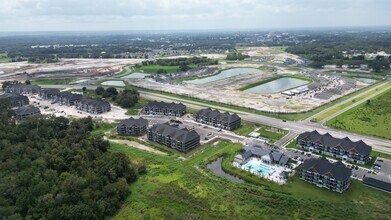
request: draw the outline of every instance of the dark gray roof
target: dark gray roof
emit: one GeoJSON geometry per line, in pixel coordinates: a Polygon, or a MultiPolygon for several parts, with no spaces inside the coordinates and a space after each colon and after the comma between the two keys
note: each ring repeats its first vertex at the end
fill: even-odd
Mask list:
{"type": "Polygon", "coordinates": [[[287,164],[288,160],[289,162],[289,157],[284,155],[280,158],[279,163],[284,165],[287,164]]]}
{"type": "Polygon", "coordinates": [[[86,98],[84,97],[79,100],[79,101],[84,104],[92,105],[96,107],[104,106],[109,105],[110,105],[110,103],[106,101],[102,100],[95,99],[91,98],[86,98]]]}
{"type": "Polygon", "coordinates": [[[263,156],[271,153],[271,151],[270,150],[258,147],[253,147],[247,146],[243,148],[247,151],[251,151],[253,155],[259,156],[263,156]]]}
{"type": "Polygon", "coordinates": [[[309,170],[313,172],[318,173],[323,176],[328,176],[340,181],[343,181],[349,179],[351,175],[352,171],[352,170],[346,167],[343,163],[339,161],[334,163],[329,162],[326,158],[323,157],[318,159],[312,158],[304,161],[303,166],[302,164],[302,169],[306,171],[309,170]]]}
{"type": "Polygon", "coordinates": [[[60,93],[60,90],[58,89],[45,89],[41,90],[41,93],[50,94],[55,94],[60,93]]]}
{"type": "Polygon", "coordinates": [[[367,155],[369,156],[372,149],[372,147],[366,144],[361,140],[357,142],[355,142],[351,141],[348,137],[341,139],[333,137],[328,133],[322,135],[315,130],[316,131],[302,133],[298,137],[299,141],[301,139],[306,139],[314,143],[319,143],[325,146],[333,148],[337,148],[339,147],[346,151],[356,153],[360,155],[367,155]]]}
{"type": "Polygon", "coordinates": [[[40,113],[40,109],[36,107],[29,105],[25,106],[23,106],[18,108],[15,110],[14,111],[16,115],[24,115],[36,113],[40,113]]]}
{"type": "Polygon", "coordinates": [[[366,185],[374,187],[379,189],[384,190],[388,192],[391,192],[391,184],[390,182],[386,182],[382,180],[377,179],[369,177],[364,177],[363,180],[363,184],[366,185]]]}
{"type": "Polygon", "coordinates": [[[223,113],[217,110],[213,110],[209,108],[205,109],[202,109],[197,112],[200,116],[210,118],[215,118],[220,121],[224,121],[228,123],[230,123],[234,121],[238,120],[241,118],[236,114],[231,114],[227,112],[223,113]]]}
{"type": "Polygon", "coordinates": [[[242,154],[241,155],[243,160],[245,160],[252,156],[253,154],[251,150],[247,150],[242,154]]]}
{"type": "Polygon", "coordinates": [[[141,117],[137,119],[136,119],[132,117],[128,119],[126,119],[121,121],[118,126],[126,126],[130,127],[132,126],[141,127],[148,126],[148,120],[141,117]]]}
{"type": "Polygon", "coordinates": [[[160,134],[167,137],[168,136],[171,138],[184,143],[193,140],[197,138],[199,139],[200,137],[197,132],[193,131],[195,130],[190,131],[186,128],[180,129],[178,127],[170,126],[170,125],[166,123],[164,124],[157,124],[151,127],[150,129],[152,132],[160,134]]]}
{"type": "Polygon", "coordinates": [[[152,108],[165,109],[165,108],[175,110],[181,110],[187,107],[184,104],[180,103],[173,103],[175,102],[170,103],[162,102],[152,101],[148,103],[147,102],[146,107],[152,108]]]}
{"type": "Polygon", "coordinates": [[[57,95],[57,97],[65,98],[67,99],[71,99],[75,100],[83,98],[82,97],[82,95],[80,94],[76,94],[69,92],[59,92],[57,95]]]}
{"type": "Polygon", "coordinates": [[[20,95],[15,93],[5,93],[1,95],[0,94],[0,99],[24,99],[28,97],[26,96],[20,95]]]}

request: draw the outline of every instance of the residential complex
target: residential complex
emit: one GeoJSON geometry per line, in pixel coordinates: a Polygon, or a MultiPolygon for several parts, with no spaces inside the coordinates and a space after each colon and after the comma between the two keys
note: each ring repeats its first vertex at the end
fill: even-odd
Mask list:
{"type": "Polygon", "coordinates": [[[256,147],[244,147],[244,153],[236,155],[234,159],[234,161],[240,164],[244,164],[248,162],[248,161],[251,157],[255,157],[261,160],[263,163],[268,164],[276,164],[282,166],[286,166],[288,162],[289,158],[289,157],[277,151],[273,151],[268,149],[263,148],[259,146],[254,146],[256,147]]]}
{"type": "Polygon", "coordinates": [[[15,85],[10,85],[5,88],[5,92],[9,93],[26,94],[33,94],[38,93],[41,89],[41,87],[37,85],[33,85],[19,84],[13,84],[15,85]]]}
{"type": "Polygon", "coordinates": [[[34,116],[41,115],[40,109],[36,107],[29,105],[25,105],[27,106],[22,106],[14,110],[14,115],[17,120],[25,120],[29,118],[34,116]]]}
{"type": "Polygon", "coordinates": [[[144,107],[142,112],[145,114],[161,115],[174,116],[180,117],[186,114],[186,107],[184,104],[180,103],[173,103],[175,102],[170,103],[162,102],[152,101],[147,104],[144,107]]]}
{"type": "Polygon", "coordinates": [[[348,168],[340,161],[333,163],[329,162],[326,158],[322,157],[323,158],[316,159],[314,158],[306,160],[304,162],[301,169],[300,178],[319,187],[323,187],[341,193],[345,191],[349,188],[350,184],[350,177],[352,173],[352,170],[348,168]]]}
{"type": "Polygon", "coordinates": [[[52,100],[62,105],[66,105],[71,106],[76,104],[74,103],[82,98],[82,95],[80,94],[76,94],[69,92],[59,92],[61,93],[53,94],[52,100]]]}
{"type": "Polygon", "coordinates": [[[143,118],[142,117],[137,119],[132,117],[131,118],[123,120],[117,125],[117,134],[122,135],[132,135],[137,136],[145,134],[147,132],[148,124],[148,120],[143,118]]]}
{"type": "Polygon", "coordinates": [[[44,89],[39,92],[39,96],[44,99],[48,99],[53,100],[55,96],[56,95],[60,93],[60,90],[56,89],[44,89]]]}
{"type": "Polygon", "coordinates": [[[303,149],[326,155],[343,160],[361,164],[367,164],[370,160],[370,155],[373,148],[362,141],[355,142],[351,141],[348,137],[341,139],[333,137],[328,133],[324,134],[320,134],[316,130],[311,132],[306,132],[299,135],[298,138],[297,146],[303,149]]]}
{"type": "Polygon", "coordinates": [[[75,105],[77,109],[88,112],[94,114],[100,114],[111,111],[111,106],[109,102],[101,100],[89,98],[82,98],[80,99],[75,101],[75,105]]]}
{"type": "Polygon", "coordinates": [[[191,131],[185,128],[181,129],[177,127],[166,124],[157,124],[153,126],[148,130],[148,139],[178,150],[185,152],[199,146],[200,142],[200,137],[198,133],[193,130],[191,131]]]}
{"type": "Polygon", "coordinates": [[[29,103],[29,100],[27,96],[22,95],[13,93],[5,93],[1,95],[0,94],[0,99],[5,99],[9,101],[10,105],[11,108],[15,107],[19,107],[30,104],[29,103]]]}
{"type": "Polygon", "coordinates": [[[241,118],[236,114],[231,114],[227,112],[225,113],[221,113],[220,111],[207,108],[209,109],[204,109],[200,110],[196,113],[193,116],[195,121],[205,124],[211,125],[215,127],[221,128],[227,130],[233,130],[241,126],[241,118]]]}

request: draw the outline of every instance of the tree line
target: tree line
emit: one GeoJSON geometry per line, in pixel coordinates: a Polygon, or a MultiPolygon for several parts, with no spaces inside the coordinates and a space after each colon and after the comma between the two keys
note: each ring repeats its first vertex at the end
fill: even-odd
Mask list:
{"type": "Polygon", "coordinates": [[[116,213],[129,193],[129,184],[135,181],[144,167],[136,164],[123,153],[113,153],[109,151],[110,143],[91,133],[95,126],[91,118],[87,118],[71,121],[63,117],[45,116],[32,118],[20,123],[15,122],[6,101],[0,101],[0,170],[1,174],[0,183],[0,217],[6,219],[103,219],[116,213]]]}
{"type": "Polygon", "coordinates": [[[138,103],[140,97],[139,92],[135,89],[126,89],[119,93],[115,87],[110,87],[105,90],[103,87],[97,87],[95,90],[95,95],[99,96],[97,97],[109,98],[114,102],[120,106],[124,108],[128,108],[132,107],[138,103]]]}

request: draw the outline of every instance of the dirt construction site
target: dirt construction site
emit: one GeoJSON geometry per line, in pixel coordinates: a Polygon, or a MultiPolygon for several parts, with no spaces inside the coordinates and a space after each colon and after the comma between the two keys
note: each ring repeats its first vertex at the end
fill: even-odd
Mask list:
{"type": "Polygon", "coordinates": [[[94,77],[113,75],[115,73],[120,71],[123,66],[139,63],[143,60],[140,59],[61,59],[58,63],[44,63],[40,64],[24,62],[20,62],[0,63],[0,80],[5,80],[9,79],[16,80],[37,79],[58,78],[94,77]]]}
{"type": "Polygon", "coordinates": [[[102,114],[97,115],[95,114],[91,114],[87,112],[76,109],[75,106],[60,105],[59,103],[53,103],[49,100],[42,99],[36,95],[28,95],[29,100],[31,105],[33,105],[41,109],[41,114],[48,115],[54,115],[58,117],[61,116],[73,118],[82,118],[90,116],[97,121],[102,121],[110,123],[120,120],[126,119],[130,117],[129,115],[126,115],[127,110],[115,105],[111,105],[112,108],[110,112],[106,112],[102,114]]]}
{"type": "Polygon", "coordinates": [[[254,71],[200,84],[192,84],[185,80],[178,81],[172,80],[157,80],[153,77],[141,79],[132,79],[126,80],[128,84],[150,89],[188,96],[204,100],[214,101],[228,104],[246,107],[269,112],[281,112],[285,113],[304,112],[341,97],[369,85],[349,78],[331,76],[315,70],[301,66],[305,61],[294,55],[271,48],[245,48],[242,52],[251,56],[248,60],[221,63],[217,66],[212,66],[217,70],[211,75],[217,75],[223,70],[238,68],[254,68],[254,71]],[[309,89],[302,93],[291,96],[284,95],[280,92],[274,92],[263,94],[257,94],[239,90],[240,88],[257,82],[261,82],[279,76],[296,76],[305,77],[310,80],[307,85],[309,89]]]}

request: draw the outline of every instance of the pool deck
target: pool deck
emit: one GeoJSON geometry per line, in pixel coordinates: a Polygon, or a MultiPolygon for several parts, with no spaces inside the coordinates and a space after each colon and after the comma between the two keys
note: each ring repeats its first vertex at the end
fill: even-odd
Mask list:
{"type": "Polygon", "coordinates": [[[232,166],[246,171],[250,173],[251,174],[264,178],[277,183],[281,185],[286,184],[286,179],[284,179],[281,175],[283,171],[287,171],[287,172],[291,171],[291,169],[275,164],[267,164],[263,162],[259,158],[251,157],[247,162],[247,163],[242,165],[233,161],[232,166]],[[255,164],[256,165],[257,164],[268,169],[268,174],[258,172],[250,168],[247,167],[252,166],[255,164]],[[250,164],[252,165],[247,165],[250,164]]]}

